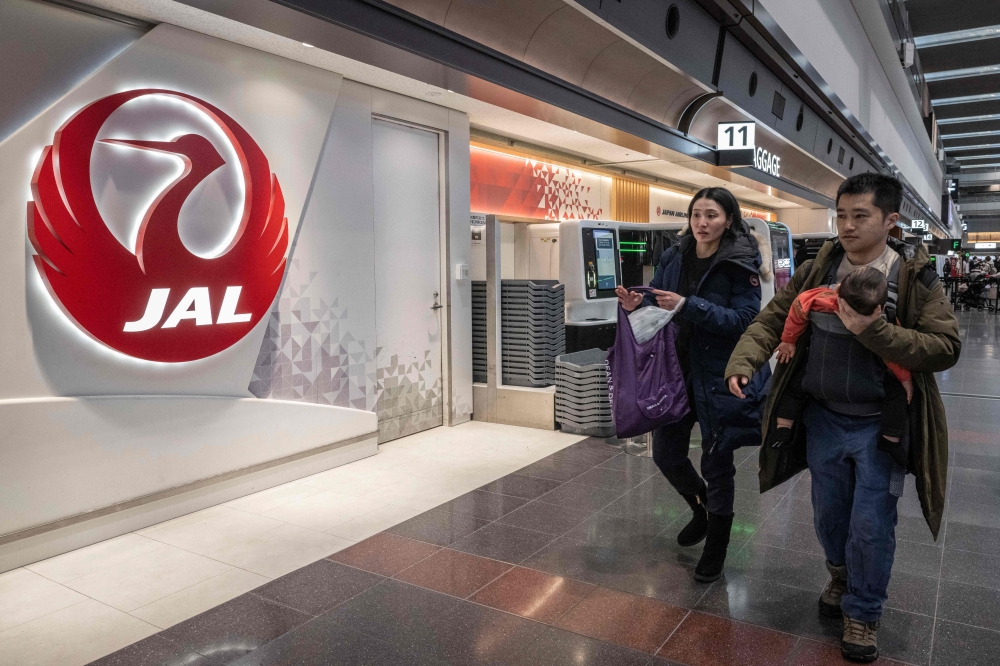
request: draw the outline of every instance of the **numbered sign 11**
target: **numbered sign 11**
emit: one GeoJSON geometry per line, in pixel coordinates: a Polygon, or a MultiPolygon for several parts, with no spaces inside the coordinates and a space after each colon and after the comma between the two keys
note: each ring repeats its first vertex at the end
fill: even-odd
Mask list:
{"type": "Polygon", "coordinates": [[[755,140],[756,126],[755,122],[724,122],[718,124],[718,134],[717,147],[719,159],[719,166],[754,166],[755,140]]]}

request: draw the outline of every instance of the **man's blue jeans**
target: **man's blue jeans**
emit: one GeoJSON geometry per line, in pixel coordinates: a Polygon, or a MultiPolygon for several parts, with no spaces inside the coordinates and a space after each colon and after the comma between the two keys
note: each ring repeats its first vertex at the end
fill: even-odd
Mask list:
{"type": "Polygon", "coordinates": [[[812,498],[816,533],[830,563],[836,566],[847,564],[848,590],[842,599],[841,608],[845,614],[855,620],[873,622],[880,619],[887,593],[896,544],[894,532],[897,521],[897,498],[888,490],[893,467],[892,458],[877,447],[881,426],[881,417],[853,417],[836,414],[811,401],[802,416],[807,431],[807,459],[812,478],[812,498]]]}

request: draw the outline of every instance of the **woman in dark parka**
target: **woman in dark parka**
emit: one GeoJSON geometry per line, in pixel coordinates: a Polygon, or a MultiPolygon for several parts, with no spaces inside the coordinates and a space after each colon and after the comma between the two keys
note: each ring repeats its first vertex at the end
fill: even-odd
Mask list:
{"type": "Polygon", "coordinates": [[[674,320],[679,324],[676,346],[692,411],[678,423],[658,428],[653,434],[653,457],[660,470],[693,509],[693,517],[677,538],[680,546],[693,546],[706,538],[705,548],[695,571],[695,579],[708,583],[722,576],[734,513],[735,468],[733,451],[740,446],[759,446],[761,439],[761,415],[771,370],[767,364],[744,387],[745,401],[731,395],[724,380],[725,366],[738,340],[761,308],[760,268],[761,260],[757,242],[742,219],[737,199],[725,188],[707,188],[697,193],[688,208],[689,226],[678,243],[663,254],[650,285],[655,291],[645,296],[618,287],[619,301],[628,312],[647,305],[679,310],[674,320]],[[688,458],[691,431],[697,422],[703,435],[700,477],[688,458]]]}

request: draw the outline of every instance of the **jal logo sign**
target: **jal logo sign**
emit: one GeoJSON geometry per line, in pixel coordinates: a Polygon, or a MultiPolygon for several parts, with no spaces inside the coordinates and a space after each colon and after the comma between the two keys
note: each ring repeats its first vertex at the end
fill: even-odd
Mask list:
{"type": "Polygon", "coordinates": [[[40,155],[31,183],[33,200],[28,203],[27,233],[35,252],[34,262],[52,298],[72,322],[93,339],[128,356],[159,362],[185,362],[209,357],[237,343],[269,312],[283,275],[289,236],[281,189],[260,147],[238,123],[213,105],[187,94],[168,90],[142,89],[113,94],[87,105],[67,121],[40,155]],[[132,187],[132,199],[125,193],[142,165],[150,165],[161,177],[151,186],[132,187]],[[131,126],[137,135],[106,136],[105,125],[113,115],[126,133],[131,126]],[[175,118],[191,116],[187,126],[175,118]],[[223,203],[212,208],[213,196],[223,203]]]}

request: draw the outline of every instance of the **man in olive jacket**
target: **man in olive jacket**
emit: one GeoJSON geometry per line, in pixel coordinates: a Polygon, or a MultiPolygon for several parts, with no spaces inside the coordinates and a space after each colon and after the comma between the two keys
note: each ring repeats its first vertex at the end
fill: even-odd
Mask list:
{"type": "Polygon", "coordinates": [[[855,311],[841,299],[839,314],[814,313],[790,363],[777,365],[763,416],[764,445],[760,450],[760,492],[766,492],[809,466],[811,475],[815,530],[826,554],[831,580],[819,601],[821,614],[844,618],[843,656],[862,662],[878,658],[877,631],[887,590],[895,548],[896,505],[906,470],[878,448],[884,361],[892,361],[913,372],[914,392],[909,408],[909,471],[914,474],[924,516],[936,539],[944,507],[948,453],[945,411],[933,374],[956,364],[961,350],[957,322],[924,248],[887,237],[897,220],[903,192],[897,179],[876,174],[862,174],[844,181],[837,195],[838,239],[826,242],[815,259],[797,268],[791,281],[769,303],[741,337],[724,372],[731,392],[742,399],[741,387],[770,359],[778,344],[791,305],[799,293],[820,286],[839,283],[847,273],[866,265],[882,270],[890,283],[889,320],[878,307],[869,317],[855,311]],[[805,363],[804,389],[813,396],[801,419],[796,419],[792,441],[774,448],[767,433],[776,427],[775,408],[796,368],[805,363]]]}

